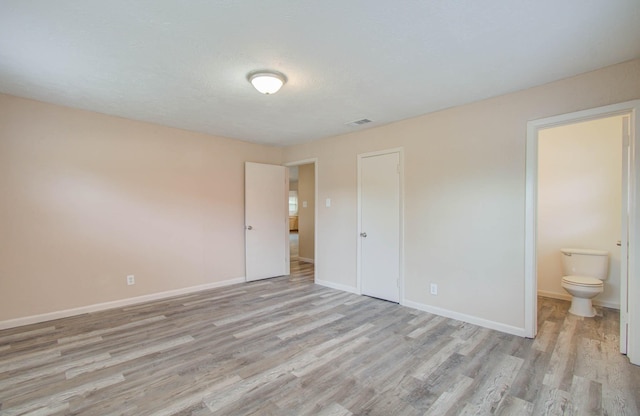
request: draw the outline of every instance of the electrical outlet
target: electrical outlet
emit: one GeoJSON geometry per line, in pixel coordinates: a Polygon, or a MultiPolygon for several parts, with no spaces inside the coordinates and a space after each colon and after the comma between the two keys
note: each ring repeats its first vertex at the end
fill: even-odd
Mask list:
{"type": "Polygon", "coordinates": [[[135,284],[135,276],[133,275],[128,275],[127,278],[127,285],[131,285],[135,284]]]}
{"type": "Polygon", "coordinates": [[[434,283],[431,283],[430,286],[430,291],[431,295],[437,295],[438,293],[438,285],[434,283]]]}

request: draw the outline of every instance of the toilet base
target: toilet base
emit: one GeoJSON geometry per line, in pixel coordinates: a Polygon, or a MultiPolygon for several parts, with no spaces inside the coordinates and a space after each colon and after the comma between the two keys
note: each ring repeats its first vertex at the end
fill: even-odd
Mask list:
{"type": "Polygon", "coordinates": [[[571,306],[569,312],[574,315],[584,317],[594,317],[596,314],[596,312],[592,305],[592,300],[589,298],[580,298],[573,296],[571,306]]]}

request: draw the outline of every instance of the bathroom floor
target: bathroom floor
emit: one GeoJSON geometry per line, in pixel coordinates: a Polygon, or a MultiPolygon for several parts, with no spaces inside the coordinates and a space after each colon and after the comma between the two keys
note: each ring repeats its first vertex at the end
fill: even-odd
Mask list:
{"type": "Polygon", "coordinates": [[[542,389],[554,390],[555,400],[553,405],[557,407],[564,402],[569,403],[577,397],[583,398],[582,407],[583,414],[638,415],[637,400],[640,396],[640,367],[631,365],[626,356],[619,353],[619,310],[596,306],[597,315],[592,318],[584,318],[567,313],[570,306],[569,301],[538,297],[538,333],[531,351],[539,356],[532,360],[526,360],[536,366],[532,370],[532,377],[540,379],[542,389]]]}

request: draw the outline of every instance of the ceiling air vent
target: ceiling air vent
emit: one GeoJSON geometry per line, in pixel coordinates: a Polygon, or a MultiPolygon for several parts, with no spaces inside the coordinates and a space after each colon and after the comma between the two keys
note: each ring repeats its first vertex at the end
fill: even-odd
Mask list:
{"type": "Polygon", "coordinates": [[[372,120],[364,118],[364,119],[357,120],[345,123],[345,124],[349,126],[356,127],[366,124],[371,123],[372,121],[372,120]]]}

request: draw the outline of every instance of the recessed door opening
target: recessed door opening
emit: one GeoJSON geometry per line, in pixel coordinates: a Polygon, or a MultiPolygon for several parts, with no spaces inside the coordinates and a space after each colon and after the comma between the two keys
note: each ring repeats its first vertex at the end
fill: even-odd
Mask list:
{"type": "Polygon", "coordinates": [[[314,279],[315,273],[315,256],[316,200],[316,161],[302,161],[288,165],[289,173],[289,198],[288,211],[289,219],[288,223],[291,276],[296,275],[300,279],[314,279]]]}
{"type": "MultiPolygon", "coordinates": [[[[637,279],[636,260],[639,255],[637,242],[640,237],[640,224],[636,217],[640,180],[640,149],[636,127],[636,116],[640,107],[640,100],[627,102],[531,121],[527,124],[525,207],[525,335],[533,339],[537,332],[538,295],[577,300],[574,311],[588,316],[587,311],[594,311],[579,298],[595,291],[575,291],[571,285],[574,279],[562,280],[564,270],[571,266],[578,269],[576,262],[564,261],[564,268],[559,248],[596,250],[581,255],[609,254],[611,261],[607,268],[596,274],[605,278],[602,292],[595,293],[595,304],[620,310],[620,351],[626,354],[632,364],[640,364],[640,305],[634,300],[640,298],[640,283],[637,279]],[[594,135],[602,127],[602,132],[594,135]]],[[[593,290],[593,282],[579,282],[593,290]]],[[[562,253],[575,253],[572,249],[562,253]]]]}
{"type": "MultiPolygon", "coordinates": [[[[622,239],[626,243],[628,232],[626,228],[626,204],[628,192],[623,192],[623,176],[628,176],[628,170],[623,161],[627,156],[623,135],[623,126],[627,121],[627,116],[618,115],[542,129],[538,133],[538,170],[536,263],[538,295],[543,297],[573,301],[571,312],[587,316],[595,310],[588,303],[620,310],[621,275],[626,276],[626,261],[622,261],[622,239]],[[601,256],[605,279],[595,278],[599,270],[581,271],[586,276],[592,276],[598,284],[590,290],[574,290],[571,277],[562,277],[576,274],[566,268],[576,263],[570,260],[595,261],[597,256],[571,255],[568,248],[573,251],[586,249],[607,254],[601,256]],[[584,304],[584,311],[578,308],[584,304]]],[[[598,308],[598,315],[607,311],[598,308]]]]}

